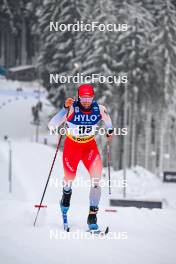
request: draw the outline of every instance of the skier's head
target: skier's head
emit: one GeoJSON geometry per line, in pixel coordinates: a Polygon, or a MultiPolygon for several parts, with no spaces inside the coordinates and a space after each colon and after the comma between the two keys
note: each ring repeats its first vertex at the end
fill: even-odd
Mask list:
{"type": "Polygon", "coordinates": [[[91,106],[93,101],[94,95],[94,89],[92,85],[88,84],[83,84],[79,86],[78,91],[78,99],[80,103],[85,109],[89,109],[91,106]]]}

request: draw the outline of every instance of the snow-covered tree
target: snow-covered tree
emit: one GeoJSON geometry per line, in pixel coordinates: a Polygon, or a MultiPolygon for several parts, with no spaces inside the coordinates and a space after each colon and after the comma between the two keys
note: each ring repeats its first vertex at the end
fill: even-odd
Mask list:
{"type": "MultiPolygon", "coordinates": [[[[52,102],[56,105],[59,103],[60,94],[68,94],[67,89],[69,88],[59,83],[60,84],[55,84],[51,87],[49,83],[49,74],[54,73],[62,75],[67,75],[73,72],[74,61],[78,47],[76,47],[76,32],[70,31],[50,31],[50,22],[58,22],[58,24],[63,24],[67,25],[69,24],[73,24],[80,20],[80,15],[82,4],[78,6],[79,0],[75,1],[63,0],[45,0],[42,8],[38,15],[39,17],[39,27],[41,36],[41,50],[38,62],[40,74],[41,77],[44,81],[44,83],[51,92],[51,98],[53,98],[52,102]],[[53,91],[55,93],[54,98],[52,95],[53,91]]],[[[62,101],[64,98],[62,95],[62,101]]]]}
{"type": "Polygon", "coordinates": [[[163,93],[162,100],[159,101],[160,105],[160,120],[159,124],[160,130],[159,136],[157,140],[159,151],[159,161],[160,173],[163,168],[164,141],[164,137],[166,136],[166,141],[170,140],[167,134],[167,129],[169,126],[170,121],[169,118],[169,110],[175,102],[173,100],[174,96],[174,92],[176,80],[176,18],[176,8],[171,0],[166,0],[164,1],[160,0],[156,5],[156,15],[157,25],[156,29],[154,33],[153,46],[153,55],[154,64],[156,68],[156,74],[160,91],[163,93]]]}

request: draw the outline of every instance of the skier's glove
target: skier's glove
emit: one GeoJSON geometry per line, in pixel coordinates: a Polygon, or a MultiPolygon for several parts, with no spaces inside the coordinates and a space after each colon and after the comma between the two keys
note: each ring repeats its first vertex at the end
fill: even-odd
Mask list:
{"type": "Polygon", "coordinates": [[[74,101],[74,99],[70,97],[71,98],[68,98],[65,100],[64,107],[67,108],[71,107],[74,101]]]}
{"type": "Polygon", "coordinates": [[[112,129],[107,129],[107,134],[106,135],[108,140],[112,140],[113,133],[114,129],[110,128],[112,129]]]}

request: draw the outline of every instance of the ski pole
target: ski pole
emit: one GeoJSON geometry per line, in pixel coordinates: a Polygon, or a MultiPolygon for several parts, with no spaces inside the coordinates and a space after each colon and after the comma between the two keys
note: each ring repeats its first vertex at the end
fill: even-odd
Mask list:
{"type": "MultiPolygon", "coordinates": [[[[54,165],[58,152],[60,145],[62,137],[62,133],[59,138],[59,139],[56,150],[54,157],[49,173],[45,186],[42,196],[40,203],[40,205],[36,207],[38,207],[38,210],[35,218],[34,225],[35,227],[36,223],[40,209],[42,206],[42,204],[46,191],[50,178],[54,165]]],[[[66,116],[66,118],[67,118],[69,114],[69,109],[66,116]]]]}
{"type": "Polygon", "coordinates": [[[108,181],[109,191],[109,195],[111,195],[111,184],[110,169],[110,145],[108,140],[107,145],[107,158],[108,172],[108,181]]]}
{"type": "Polygon", "coordinates": [[[62,137],[62,135],[60,135],[56,150],[54,157],[49,173],[46,183],[42,196],[40,203],[39,207],[38,205],[38,210],[35,218],[34,225],[35,226],[38,216],[40,209],[42,206],[42,204],[46,191],[50,178],[54,165],[57,155],[61,141],[62,137]]]}

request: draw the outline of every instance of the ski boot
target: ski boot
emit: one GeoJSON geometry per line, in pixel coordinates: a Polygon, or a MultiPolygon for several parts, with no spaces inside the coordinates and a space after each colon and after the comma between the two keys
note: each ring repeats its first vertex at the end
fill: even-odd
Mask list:
{"type": "Polygon", "coordinates": [[[98,231],[99,229],[98,225],[97,224],[97,217],[98,207],[94,206],[90,206],[89,213],[87,220],[88,227],[90,231],[98,231]]]}

